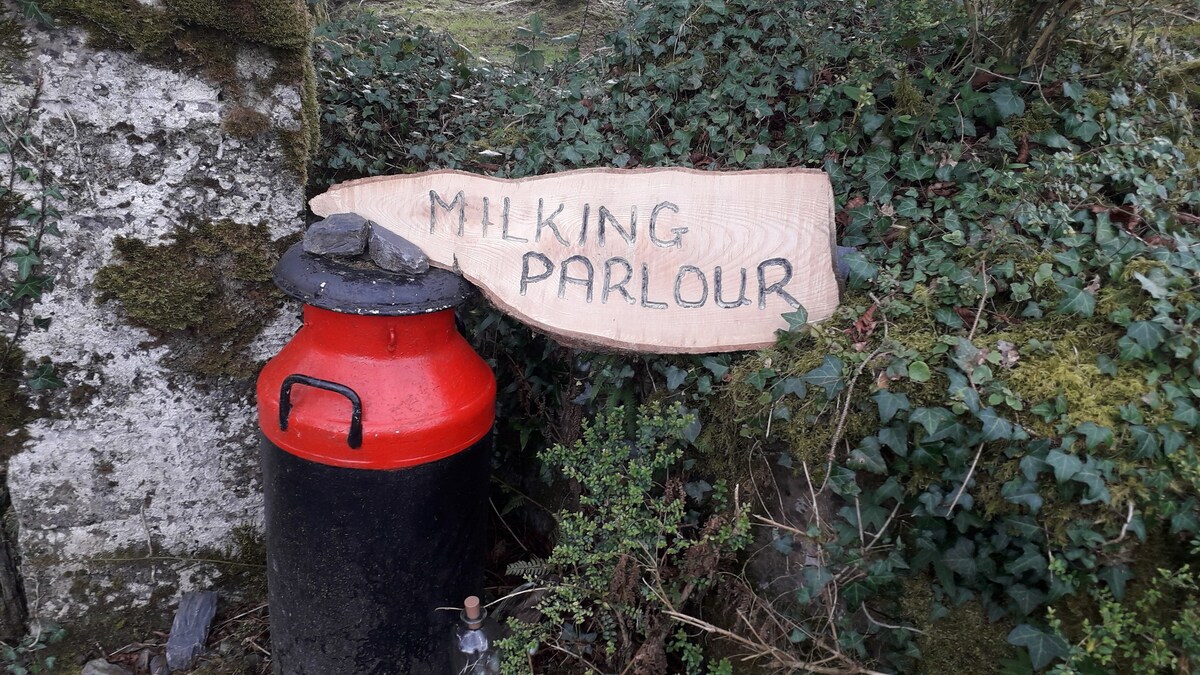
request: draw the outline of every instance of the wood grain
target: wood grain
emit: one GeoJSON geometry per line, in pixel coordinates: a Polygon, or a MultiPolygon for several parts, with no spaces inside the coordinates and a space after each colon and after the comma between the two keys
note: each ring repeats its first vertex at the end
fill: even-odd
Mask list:
{"type": "Polygon", "coordinates": [[[587,169],[514,180],[500,179],[453,171],[370,178],[339,184],[309,202],[314,213],[321,216],[344,212],[357,213],[421,246],[435,265],[461,272],[503,310],[525,322],[567,341],[623,350],[668,353],[703,353],[760,348],[774,343],[776,330],[787,326],[781,315],[802,304],[813,323],[828,318],[838,306],[838,286],[834,271],[833,195],[828,178],[822,171],[802,169],[713,172],[678,169],[611,170],[587,169]]]}

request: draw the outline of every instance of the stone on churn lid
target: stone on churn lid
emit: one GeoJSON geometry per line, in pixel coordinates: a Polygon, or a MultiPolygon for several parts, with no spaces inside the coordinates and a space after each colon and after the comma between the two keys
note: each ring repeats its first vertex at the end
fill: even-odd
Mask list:
{"type": "Polygon", "coordinates": [[[383,269],[411,276],[425,273],[429,268],[428,258],[420,248],[398,235],[372,222],[369,246],[369,254],[372,262],[383,269]]]}
{"type": "Polygon", "coordinates": [[[303,250],[309,254],[355,256],[363,254],[366,248],[370,222],[357,214],[347,213],[338,213],[311,224],[306,230],[303,237],[303,250]]]}

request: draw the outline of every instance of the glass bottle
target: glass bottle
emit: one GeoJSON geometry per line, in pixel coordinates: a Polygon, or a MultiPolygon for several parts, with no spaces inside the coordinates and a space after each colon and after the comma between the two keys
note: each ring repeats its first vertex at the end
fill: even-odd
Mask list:
{"type": "Polygon", "coordinates": [[[478,596],[470,596],[464,600],[464,608],[460,614],[460,622],[456,625],[451,657],[452,668],[451,672],[455,675],[498,675],[500,671],[500,656],[495,646],[495,642],[498,637],[498,625],[493,621],[487,619],[487,612],[481,605],[478,596]]]}

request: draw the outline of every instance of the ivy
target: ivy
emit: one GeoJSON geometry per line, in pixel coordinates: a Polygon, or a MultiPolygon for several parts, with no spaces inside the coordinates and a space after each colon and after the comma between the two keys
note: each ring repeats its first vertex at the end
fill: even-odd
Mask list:
{"type": "MultiPolygon", "coordinates": [[[[1151,45],[1191,44],[1168,13],[1147,7],[1116,17],[1133,41],[1114,43],[1112,32],[1061,17],[1081,38],[1026,44],[1006,31],[1030,18],[1005,8],[974,18],[962,4],[881,2],[867,12],[846,4],[768,7],[745,0],[708,0],[638,4],[601,52],[564,63],[506,73],[477,64],[448,40],[402,23],[343,20],[321,28],[325,134],[319,166],[322,179],[451,167],[511,178],[584,167],[681,166],[715,170],[801,166],[824,169],[833,183],[846,292],[837,315],[812,326],[801,309],[786,315],[775,347],[753,354],[696,357],[620,357],[562,349],[482,307],[473,318],[473,337],[500,371],[503,413],[516,447],[553,447],[563,400],[614,429],[609,446],[633,443],[639,423],[628,414],[619,426],[606,412],[650,399],[676,401],[697,414],[679,462],[690,463],[685,499],[710,505],[719,478],[757,489],[763,457],[818,502],[791,527],[763,534],[760,556],[807,554],[821,563],[794,574],[795,588],[771,616],[790,628],[763,654],[825,658],[831,645],[860,669],[963,673],[980,663],[943,665],[971,639],[940,648],[932,638],[937,619],[970,607],[998,627],[986,656],[1038,669],[1068,667],[1101,633],[1076,615],[1060,620],[1098,589],[1110,589],[1114,607],[1144,616],[1160,605],[1176,615],[1152,628],[1165,653],[1115,654],[1097,667],[1128,673],[1133,664],[1200,659],[1200,647],[1173,630],[1200,624],[1162,597],[1141,609],[1127,604],[1163,569],[1182,570],[1192,552],[1175,550],[1200,534],[1200,471],[1193,431],[1200,426],[1200,306],[1196,299],[1200,213],[1194,86],[1165,76],[1184,52],[1151,45]],[[904,600],[915,585],[930,590],[919,612],[904,600]],[[1017,56],[1045,58],[1036,68],[1017,56]]],[[[597,637],[588,654],[622,671],[621,646],[602,639],[604,607],[592,597],[566,617],[597,637]]],[[[619,516],[631,533],[672,521],[652,499],[619,516]]],[[[595,473],[624,471],[583,455],[570,458],[595,473]]],[[[613,551],[609,543],[580,545],[572,556],[613,551]]],[[[1110,628],[1142,636],[1132,620],[1110,628]]],[[[770,661],[780,672],[804,670],[793,663],[770,661]]],[[[559,520],[583,528],[566,512],[559,520]]]]}

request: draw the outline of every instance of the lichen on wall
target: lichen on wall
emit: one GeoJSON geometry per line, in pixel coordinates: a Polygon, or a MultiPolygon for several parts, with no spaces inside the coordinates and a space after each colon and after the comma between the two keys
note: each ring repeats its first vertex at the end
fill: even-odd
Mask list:
{"type": "MultiPolygon", "coordinates": [[[[304,179],[307,161],[319,138],[314,70],[310,51],[313,23],[303,0],[174,0],[144,4],[135,0],[44,0],[45,9],[59,19],[85,27],[94,46],[131,50],[165,66],[199,71],[235,103],[226,109],[227,130],[243,130],[247,110],[256,112],[268,121],[287,151],[288,165],[304,179]],[[279,84],[298,85],[293,94],[296,98],[295,114],[279,115],[279,110],[270,110],[272,98],[280,97],[279,84]],[[265,68],[241,68],[239,61],[247,51],[259,51],[263,60],[273,65],[265,68]]],[[[266,129],[256,129],[250,135],[256,135],[266,129]]]]}

